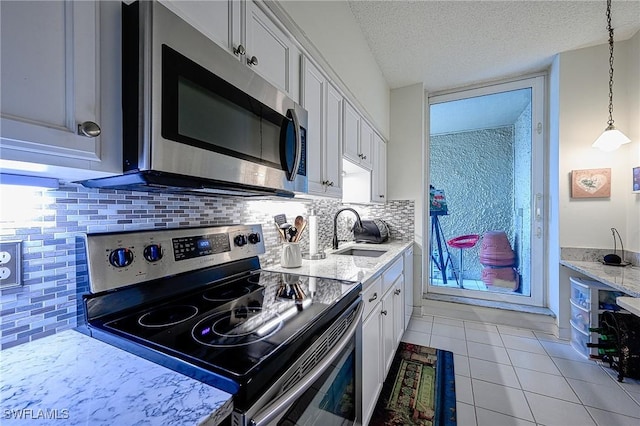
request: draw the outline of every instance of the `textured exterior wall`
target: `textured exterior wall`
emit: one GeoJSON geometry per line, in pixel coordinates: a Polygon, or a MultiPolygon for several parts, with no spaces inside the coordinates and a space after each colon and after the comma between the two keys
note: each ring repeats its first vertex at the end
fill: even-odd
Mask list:
{"type": "MultiPolygon", "coordinates": [[[[280,244],[273,220],[275,214],[284,213],[291,222],[297,214],[307,217],[312,209],[317,212],[319,219],[319,247],[330,247],[334,214],[343,205],[337,200],[251,200],[143,193],[137,192],[89,189],[70,185],[55,191],[44,192],[21,189],[13,195],[1,186],[2,206],[0,213],[0,240],[23,240],[23,287],[0,289],[0,344],[3,349],[75,327],[79,319],[78,296],[88,290],[88,278],[83,259],[83,250],[76,250],[76,237],[84,233],[200,226],[211,226],[235,223],[261,223],[267,252],[260,259],[262,266],[278,264],[280,256],[280,244]]],[[[413,240],[414,202],[394,201],[385,205],[367,206],[353,206],[365,218],[378,217],[388,221],[393,239],[413,240]]],[[[341,223],[342,238],[350,238],[346,223],[341,223]]],[[[300,240],[304,251],[308,251],[308,233],[300,240]]],[[[340,221],[348,221],[350,217],[345,212],[340,221]]]]}
{"type": "MultiPolygon", "coordinates": [[[[513,147],[514,131],[513,127],[500,128],[431,136],[430,151],[430,183],[437,189],[444,189],[450,215],[440,217],[440,223],[446,240],[466,234],[477,234],[481,235],[490,230],[502,230],[506,232],[512,245],[514,240],[513,219],[513,175],[514,169],[513,147]]],[[[463,260],[465,272],[464,279],[481,279],[481,266],[478,259],[480,243],[473,248],[465,250],[463,260]]],[[[459,261],[459,249],[450,249],[454,264],[457,269],[459,261]]]]}
{"type": "Polygon", "coordinates": [[[515,229],[514,248],[518,261],[518,266],[521,282],[521,292],[526,295],[530,295],[531,247],[531,221],[532,217],[531,170],[532,165],[531,158],[531,104],[529,104],[515,122],[514,127],[514,225],[515,229]]]}

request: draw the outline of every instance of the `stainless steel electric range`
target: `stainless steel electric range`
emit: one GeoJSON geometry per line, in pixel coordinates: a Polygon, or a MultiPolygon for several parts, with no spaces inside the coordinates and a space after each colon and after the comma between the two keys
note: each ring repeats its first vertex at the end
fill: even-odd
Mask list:
{"type": "Polygon", "coordinates": [[[359,384],[361,380],[360,329],[362,306],[359,283],[260,270],[258,255],[266,252],[260,224],[231,226],[191,228],[87,235],[85,240],[90,292],[83,296],[87,331],[94,337],[233,394],[234,412],[229,420],[233,425],[285,424],[354,424],[360,422],[359,384]]]}

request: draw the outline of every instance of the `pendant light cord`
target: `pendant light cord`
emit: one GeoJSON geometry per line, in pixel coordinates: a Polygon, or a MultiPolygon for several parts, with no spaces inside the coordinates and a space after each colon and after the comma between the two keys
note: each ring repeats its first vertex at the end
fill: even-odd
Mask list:
{"type": "Polygon", "coordinates": [[[609,62],[610,67],[609,72],[609,114],[608,125],[613,126],[614,121],[612,117],[613,111],[613,77],[614,67],[613,69],[614,59],[613,53],[614,45],[614,33],[613,29],[611,25],[611,0],[607,0],[607,27],[609,35],[609,51],[610,55],[609,62]]]}

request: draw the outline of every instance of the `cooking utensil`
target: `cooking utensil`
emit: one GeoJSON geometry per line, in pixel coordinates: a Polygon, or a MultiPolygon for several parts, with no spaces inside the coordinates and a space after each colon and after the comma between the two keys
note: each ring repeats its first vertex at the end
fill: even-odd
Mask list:
{"type": "Polygon", "coordinates": [[[286,239],[285,230],[281,228],[276,224],[276,228],[282,240],[282,241],[286,241],[286,239]]]}
{"type": "Polygon", "coordinates": [[[298,233],[297,233],[295,242],[298,242],[302,237],[302,235],[306,228],[308,223],[305,219],[305,221],[303,221],[302,225],[299,229],[298,227],[298,233]]]}
{"type": "Polygon", "coordinates": [[[287,232],[289,236],[289,242],[293,242],[296,241],[295,238],[298,232],[297,228],[293,226],[289,227],[291,228],[288,228],[287,232]]]}
{"type": "Polygon", "coordinates": [[[279,228],[282,228],[282,225],[287,224],[286,215],[284,214],[279,214],[274,216],[274,220],[276,224],[277,224],[279,228]]]}

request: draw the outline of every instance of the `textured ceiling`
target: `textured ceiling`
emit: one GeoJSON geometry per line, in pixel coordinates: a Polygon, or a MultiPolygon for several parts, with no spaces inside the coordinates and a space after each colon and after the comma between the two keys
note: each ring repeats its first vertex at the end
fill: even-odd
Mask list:
{"type": "MultiPolygon", "coordinates": [[[[395,88],[422,82],[428,91],[433,92],[542,70],[549,66],[555,53],[606,43],[608,38],[606,27],[606,1],[533,1],[529,0],[493,1],[408,1],[404,0],[366,1],[349,1],[350,7],[390,87],[395,88]]],[[[628,39],[640,29],[640,0],[613,0],[612,21],[616,41],[628,39]]]]}

